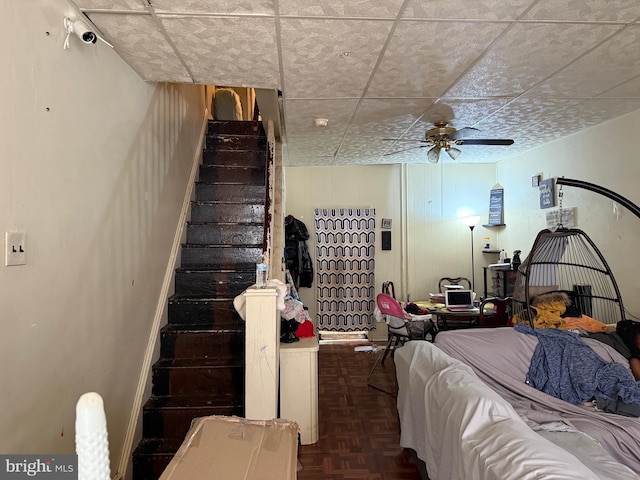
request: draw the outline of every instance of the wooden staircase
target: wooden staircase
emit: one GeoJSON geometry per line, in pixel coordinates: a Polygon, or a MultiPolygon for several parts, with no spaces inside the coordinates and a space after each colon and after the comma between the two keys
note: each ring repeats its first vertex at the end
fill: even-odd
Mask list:
{"type": "Polygon", "coordinates": [[[233,308],[233,298],[255,283],[255,265],[262,260],[264,237],[267,140],[260,123],[241,121],[210,121],[198,180],[195,186],[196,200],[192,202],[191,219],[187,225],[186,241],[181,250],[181,266],[175,271],[175,293],[168,301],[168,324],[161,329],[160,357],[153,367],[152,395],[143,408],[143,437],[133,454],[133,480],[157,480],[184,439],[193,418],[209,415],[244,415],[245,325],[233,308]]]}

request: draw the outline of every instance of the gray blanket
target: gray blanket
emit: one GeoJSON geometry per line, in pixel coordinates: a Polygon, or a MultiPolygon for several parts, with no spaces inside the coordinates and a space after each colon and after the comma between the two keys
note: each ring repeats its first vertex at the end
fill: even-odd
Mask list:
{"type": "MultiPolygon", "coordinates": [[[[519,333],[512,328],[499,328],[495,329],[469,329],[441,332],[436,337],[435,344],[449,355],[471,366],[480,378],[510,403],[518,413],[538,423],[561,421],[583,432],[598,441],[612,457],[627,466],[640,475],[640,419],[606,413],[596,409],[591,404],[575,405],[549,395],[526,384],[526,377],[532,356],[538,342],[536,337],[519,333]]],[[[611,347],[595,340],[585,339],[586,343],[606,362],[614,361],[628,365],[628,361],[611,347]]]]}
{"type": "Polygon", "coordinates": [[[573,404],[579,404],[597,398],[622,401],[627,404],[640,404],[640,382],[636,382],[628,367],[616,362],[606,362],[575,333],[554,329],[532,329],[522,323],[513,328],[521,333],[538,337],[538,344],[532,357],[527,377],[527,383],[537,389],[573,404]]]}

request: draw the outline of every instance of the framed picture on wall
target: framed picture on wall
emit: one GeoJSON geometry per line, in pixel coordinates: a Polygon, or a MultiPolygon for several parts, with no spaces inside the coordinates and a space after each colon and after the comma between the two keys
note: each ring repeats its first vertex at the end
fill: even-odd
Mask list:
{"type": "Polygon", "coordinates": [[[381,225],[382,228],[385,229],[391,229],[392,227],[392,219],[384,218],[382,218],[381,225]]]}

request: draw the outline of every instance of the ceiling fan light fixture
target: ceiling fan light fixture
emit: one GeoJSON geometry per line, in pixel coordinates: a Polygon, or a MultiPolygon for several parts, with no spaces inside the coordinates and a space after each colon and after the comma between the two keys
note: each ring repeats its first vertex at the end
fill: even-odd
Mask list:
{"type": "Polygon", "coordinates": [[[439,159],[441,148],[438,146],[434,146],[428,151],[427,156],[428,160],[432,163],[437,163],[439,159]]]}
{"type": "Polygon", "coordinates": [[[462,153],[461,150],[455,147],[450,147],[446,149],[446,150],[451,159],[456,160],[461,153],[462,153]]]}

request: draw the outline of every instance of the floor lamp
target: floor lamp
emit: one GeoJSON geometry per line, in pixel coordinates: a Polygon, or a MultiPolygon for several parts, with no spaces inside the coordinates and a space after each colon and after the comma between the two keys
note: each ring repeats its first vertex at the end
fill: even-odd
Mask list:
{"type": "Polygon", "coordinates": [[[480,220],[480,216],[471,216],[463,219],[464,224],[468,226],[470,230],[471,238],[471,263],[472,285],[472,291],[476,292],[475,291],[475,284],[474,251],[474,245],[473,232],[475,227],[480,220]]]}

